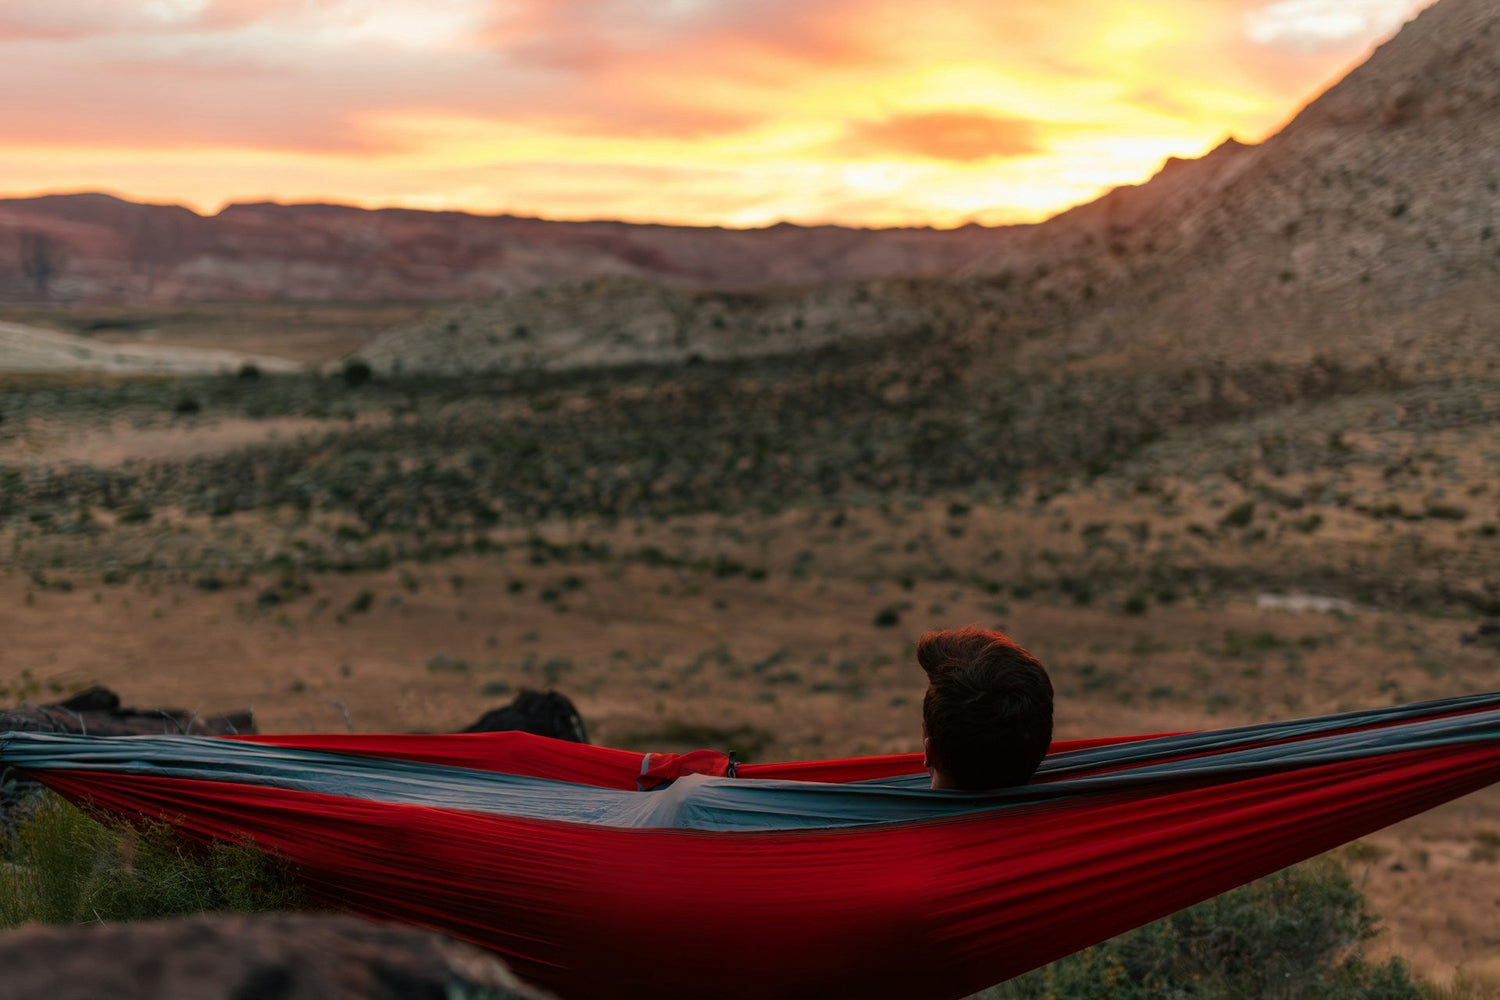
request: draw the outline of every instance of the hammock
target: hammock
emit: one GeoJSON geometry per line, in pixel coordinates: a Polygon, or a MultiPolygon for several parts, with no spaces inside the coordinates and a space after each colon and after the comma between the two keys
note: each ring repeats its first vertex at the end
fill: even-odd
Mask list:
{"type": "Polygon", "coordinates": [[[68,798],[123,815],[166,819],[197,838],[252,839],[296,865],[317,897],[342,908],[434,928],[498,952],[523,976],[569,997],[960,997],[1500,780],[1500,693],[1210,732],[1057,743],[1029,786],[982,793],[929,791],[918,755],[738,766],[719,753],[643,754],[512,733],[414,736],[95,737],[21,733],[0,736],[0,765],[19,768],[68,798]]]}

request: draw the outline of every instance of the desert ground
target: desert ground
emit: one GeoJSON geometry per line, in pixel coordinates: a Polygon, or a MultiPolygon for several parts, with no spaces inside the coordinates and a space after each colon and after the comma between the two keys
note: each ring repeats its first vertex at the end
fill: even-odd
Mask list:
{"type": "MultiPolygon", "coordinates": [[[[456,730],[525,687],[560,689],[577,703],[594,742],[659,751],[714,746],[757,761],[917,750],[922,678],[911,653],[923,629],[974,623],[1005,628],[1047,664],[1057,684],[1059,738],[1217,727],[1493,689],[1500,638],[1484,627],[1500,605],[1493,567],[1500,544],[1494,423],[1500,388],[1483,373],[1329,370],[1326,360],[1133,382],[1081,369],[1016,381],[1003,415],[983,410],[994,386],[926,344],[896,343],[846,356],[425,381],[366,380],[336,366],[378,322],[355,309],[294,324],[270,305],[175,328],[172,319],[106,335],[165,347],[217,345],[295,359],[326,373],[135,378],[54,374],[6,376],[0,419],[0,701],[45,701],[95,683],[114,687],[131,704],[213,712],[250,707],[262,732],[456,730]]],[[[1343,848],[1386,929],[1376,945],[1437,982],[1465,981],[1486,996],[1500,989],[1500,789],[1490,789],[1343,848]]],[[[91,317],[58,312],[52,328],[79,330],[91,317]]]]}

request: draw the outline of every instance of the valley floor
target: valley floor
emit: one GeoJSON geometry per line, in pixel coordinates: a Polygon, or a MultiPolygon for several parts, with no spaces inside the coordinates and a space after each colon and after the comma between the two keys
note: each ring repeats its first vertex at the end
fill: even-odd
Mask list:
{"type": "MultiPolygon", "coordinates": [[[[1413,384],[1249,407],[1244,413],[1162,425],[1107,454],[1090,473],[1033,458],[1011,478],[876,483],[866,472],[924,470],[943,433],[966,434],[961,416],[936,431],[915,417],[818,433],[828,386],[799,396],[797,378],[749,368],[695,396],[692,383],[617,380],[439,387],[350,387],[338,378],[25,387],[0,404],[0,701],[42,700],[99,682],[133,703],[214,712],[251,707],[263,732],[455,730],[525,687],[556,687],[576,701],[594,742],[659,751],[715,746],[758,761],[918,750],[923,679],[912,652],[921,630],[972,623],[1005,628],[1049,666],[1058,688],[1060,738],[1215,727],[1494,689],[1500,645],[1484,618],[1500,610],[1500,507],[1490,385],[1413,384]],[[823,461],[826,490],[787,493],[807,462],[823,461]],[[717,425],[717,400],[733,396],[734,414],[756,414],[717,425]],[[761,392],[791,412],[743,408],[761,392]],[[703,442],[740,433],[718,453],[703,442]],[[490,467],[518,450],[525,463],[490,467]]],[[[1387,928],[1376,948],[1408,959],[1423,976],[1500,991],[1500,789],[1487,790],[1342,849],[1387,928]]],[[[1035,426],[1050,430],[1041,396],[1035,426]]]]}

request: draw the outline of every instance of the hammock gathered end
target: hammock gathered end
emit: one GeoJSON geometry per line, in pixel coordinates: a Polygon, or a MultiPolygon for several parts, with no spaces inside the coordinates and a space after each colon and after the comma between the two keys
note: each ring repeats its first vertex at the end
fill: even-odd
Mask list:
{"type": "Polygon", "coordinates": [[[16,767],[69,798],[122,815],[169,821],[194,837],[253,841],[296,866],[316,896],[334,906],[436,929],[496,951],[521,975],[570,998],[787,997],[961,997],[1500,780],[1500,693],[1217,731],[1057,743],[1030,785],[984,793],[931,791],[917,754],[730,767],[723,753],[643,754],[513,733],[395,736],[93,737],[13,733],[0,738],[0,764],[16,767]]]}

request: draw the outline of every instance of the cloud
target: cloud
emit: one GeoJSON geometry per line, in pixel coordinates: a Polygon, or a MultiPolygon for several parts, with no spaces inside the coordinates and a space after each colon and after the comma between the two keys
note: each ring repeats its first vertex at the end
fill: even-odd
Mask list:
{"type": "Polygon", "coordinates": [[[96,186],[209,205],[237,197],[323,198],[563,215],[749,224],[776,218],[912,223],[1037,217],[1114,184],[1142,180],[1168,155],[1196,156],[1229,131],[1256,141],[1418,4],[1412,0],[957,0],[922,6],[906,0],[256,0],[0,0],[0,91],[25,98],[0,104],[0,189],[96,186]]]}
{"type": "Polygon", "coordinates": [[[876,158],[884,156],[918,157],[966,163],[1004,157],[1018,157],[1042,152],[1038,122],[1000,117],[976,111],[934,111],[896,114],[877,121],[855,122],[836,147],[850,155],[876,158]]]}
{"type": "Polygon", "coordinates": [[[1278,0],[1244,14],[1245,32],[1250,39],[1261,45],[1283,45],[1296,48],[1315,49],[1386,34],[1394,30],[1432,0],[1278,0]]]}
{"type": "Polygon", "coordinates": [[[46,0],[11,0],[0,8],[0,41],[41,40],[68,40],[117,33],[142,20],[139,14],[109,0],[82,0],[67,4],[46,0]]]}

